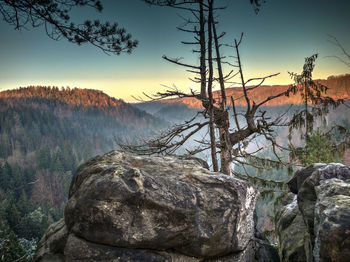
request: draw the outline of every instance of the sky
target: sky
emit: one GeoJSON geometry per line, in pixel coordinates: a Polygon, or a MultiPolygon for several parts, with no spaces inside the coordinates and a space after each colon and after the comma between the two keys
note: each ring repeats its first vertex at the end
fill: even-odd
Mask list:
{"type": "MultiPolygon", "coordinates": [[[[109,56],[89,44],[78,46],[63,40],[55,41],[47,37],[43,28],[16,30],[0,18],[0,91],[32,85],[61,86],[98,89],[114,97],[123,99],[128,102],[132,102],[143,93],[152,94],[164,90],[166,86],[177,86],[180,90],[198,89],[196,85],[188,79],[191,75],[182,68],[162,60],[162,55],[173,57],[183,57],[183,62],[198,63],[198,59],[191,51],[191,47],[182,45],[180,41],[191,40],[191,35],[179,31],[175,28],[183,23],[180,16],[187,16],[184,12],[165,7],[150,7],[140,0],[101,0],[104,8],[101,14],[87,8],[74,8],[71,18],[75,21],[82,22],[88,19],[116,22],[132,34],[133,38],[139,40],[139,45],[131,55],[109,56]]],[[[319,53],[314,72],[314,78],[325,78],[329,76],[350,73],[350,69],[331,56],[340,55],[339,49],[328,41],[328,34],[335,36],[350,53],[350,0],[267,0],[257,15],[249,0],[216,0],[217,3],[227,5],[227,9],[217,13],[220,24],[217,31],[226,31],[224,42],[230,44],[244,32],[244,36],[241,48],[241,55],[245,78],[260,77],[280,72],[280,75],[269,80],[266,84],[292,84],[288,72],[301,73],[305,57],[319,53]]],[[[234,55],[233,50],[227,48],[222,52],[227,56],[234,55]]]]}

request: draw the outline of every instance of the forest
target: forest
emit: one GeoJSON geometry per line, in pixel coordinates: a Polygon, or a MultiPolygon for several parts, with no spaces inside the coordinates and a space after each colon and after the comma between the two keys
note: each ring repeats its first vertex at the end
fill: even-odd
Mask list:
{"type": "Polygon", "coordinates": [[[33,255],[35,243],[40,239],[48,226],[62,217],[72,177],[78,166],[93,156],[102,154],[115,148],[115,137],[133,142],[137,136],[149,136],[156,133],[158,129],[167,126],[166,122],[152,116],[122,101],[110,97],[100,91],[91,90],[36,86],[0,92],[0,164],[0,211],[2,240],[8,235],[11,242],[0,245],[1,252],[12,253],[12,257],[21,257],[25,254],[33,255]]]}

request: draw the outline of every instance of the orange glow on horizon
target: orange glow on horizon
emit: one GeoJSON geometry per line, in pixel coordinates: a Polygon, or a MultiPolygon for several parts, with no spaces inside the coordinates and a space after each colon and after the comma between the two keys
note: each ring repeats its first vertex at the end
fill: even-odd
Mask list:
{"type": "MultiPolygon", "coordinates": [[[[148,99],[142,94],[144,93],[152,95],[160,91],[165,91],[166,89],[175,87],[184,92],[187,92],[191,89],[199,92],[199,85],[189,80],[187,76],[182,77],[146,78],[124,79],[99,79],[91,80],[85,79],[52,81],[47,79],[37,81],[33,80],[27,81],[18,81],[15,86],[9,83],[2,85],[0,91],[22,87],[39,85],[44,86],[71,87],[94,89],[100,90],[111,96],[131,103],[138,102],[136,98],[142,98],[146,100],[148,99]]],[[[266,80],[263,85],[286,85],[294,83],[293,82],[286,71],[277,76],[266,80]]],[[[339,75],[337,74],[329,74],[322,72],[316,72],[314,75],[314,79],[325,79],[332,75],[339,75]]],[[[246,79],[265,76],[272,73],[262,73],[260,74],[252,73],[245,76],[246,79]]],[[[226,84],[227,88],[234,86],[241,86],[238,84],[232,85],[226,84]]],[[[219,89],[218,85],[214,85],[214,91],[219,89]]]]}

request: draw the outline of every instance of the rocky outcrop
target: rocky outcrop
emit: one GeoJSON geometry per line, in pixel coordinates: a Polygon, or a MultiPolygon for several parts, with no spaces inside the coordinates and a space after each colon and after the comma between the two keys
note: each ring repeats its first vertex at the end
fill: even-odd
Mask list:
{"type": "Polygon", "coordinates": [[[279,248],[280,256],[282,261],[305,261],[309,262],[344,261],[349,261],[350,253],[350,167],[339,164],[314,164],[297,172],[288,183],[291,191],[296,195],[287,195],[284,200],[284,205],[281,210],[277,213],[276,220],[276,231],[279,241],[279,248]]]}
{"type": "Polygon", "coordinates": [[[313,254],[315,258],[315,261],[350,261],[350,179],[346,181],[343,181],[339,179],[329,179],[321,182],[316,188],[317,201],[315,207],[315,219],[314,224],[315,240],[313,254]]]}
{"type": "Polygon", "coordinates": [[[298,207],[296,194],[288,193],[282,201],[282,207],[277,213],[275,217],[276,221],[276,231],[279,242],[280,257],[282,261],[288,262],[293,261],[306,261],[307,252],[308,248],[304,246],[309,242],[307,240],[309,237],[308,231],[298,207]]]}
{"type": "Polygon", "coordinates": [[[73,179],[69,194],[69,200],[65,210],[65,219],[50,227],[41,241],[35,261],[51,261],[50,258],[61,259],[60,261],[182,261],[278,261],[273,249],[264,240],[256,238],[253,215],[255,204],[258,194],[256,190],[243,181],[218,173],[210,172],[199,159],[187,159],[176,157],[141,157],[117,151],[113,151],[103,156],[96,157],[79,167],[73,179]]]}

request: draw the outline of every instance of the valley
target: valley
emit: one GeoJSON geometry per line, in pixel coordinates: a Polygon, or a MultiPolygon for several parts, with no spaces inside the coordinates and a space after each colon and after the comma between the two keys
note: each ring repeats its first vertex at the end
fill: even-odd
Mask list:
{"type": "MultiPolygon", "coordinates": [[[[152,137],[174,124],[179,124],[195,116],[202,107],[198,102],[192,99],[172,99],[132,104],[108,96],[101,91],[85,89],[36,86],[0,92],[0,209],[0,217],[19,239],[30,241],[34,239],[39,240],[49,224],[62,217],[72,177],[79,165],[94,156],[103,154],[117,148],[116,140],[131,144],[138,143],[140,138],[152,137]]],[[[263,108],[270,116],[280,115],[287,111],[286,117],[290,119],[292,115],[300,109],[301,96],[283,97],[263,108]]],[[[337,99],[349,99],[350,75],[330,77],[321,83],[330,87],[327,94],[337,99]]],[[[261,199],[258,204],[259,228],[268,232],[273,230],[271,199],[261,199]]],[[[330,111],[326,118],[327,125],[341,124],[350,129],[349,108],[344,105],[330,111]]],[[[252,97],[258,101],[288,87],[284,86],[264,86],[253,91],[252,97]]],[[[259,173],[259,177],[281,181],[288,180],[288,172],[284,169],[259,173]]],[[[288,128],[281,128],[277,130],[278,140],[286,146],[288,133],[288,128]]],[[[229,96],[239,97],[242,95],[239,88],[232,88],[227,91],[229,96]]],[[[184,153],[186,147],[190,148],[199,136],[186,143],[178,153],[184,153]]],[[[238,100],[237,109],[243,113],[245,109],[244,101],[238,100]]],[[[203,152],[197,155],[210,163],[209,153],[203,152]]],[[[346,151],[342,163],[349,164],[349,151],[346,151]]],[[[249,175],[256,176],[256,170],[248,169],[249,175]]],[[[236,166],[235,170],[241,172],[240,166],[236,166]]],[[[244,126],[243,117],[239,122],[244,126]]],[[[206,131],[199,135],[206,136],[206,131]]],[[[296,135],[295,144],[299,141],[296,135]]],[[[325,123],[318,123],[319,127],[325,123]]],[[[199,119],[205,120],[199,115],[199,119]]]]}

